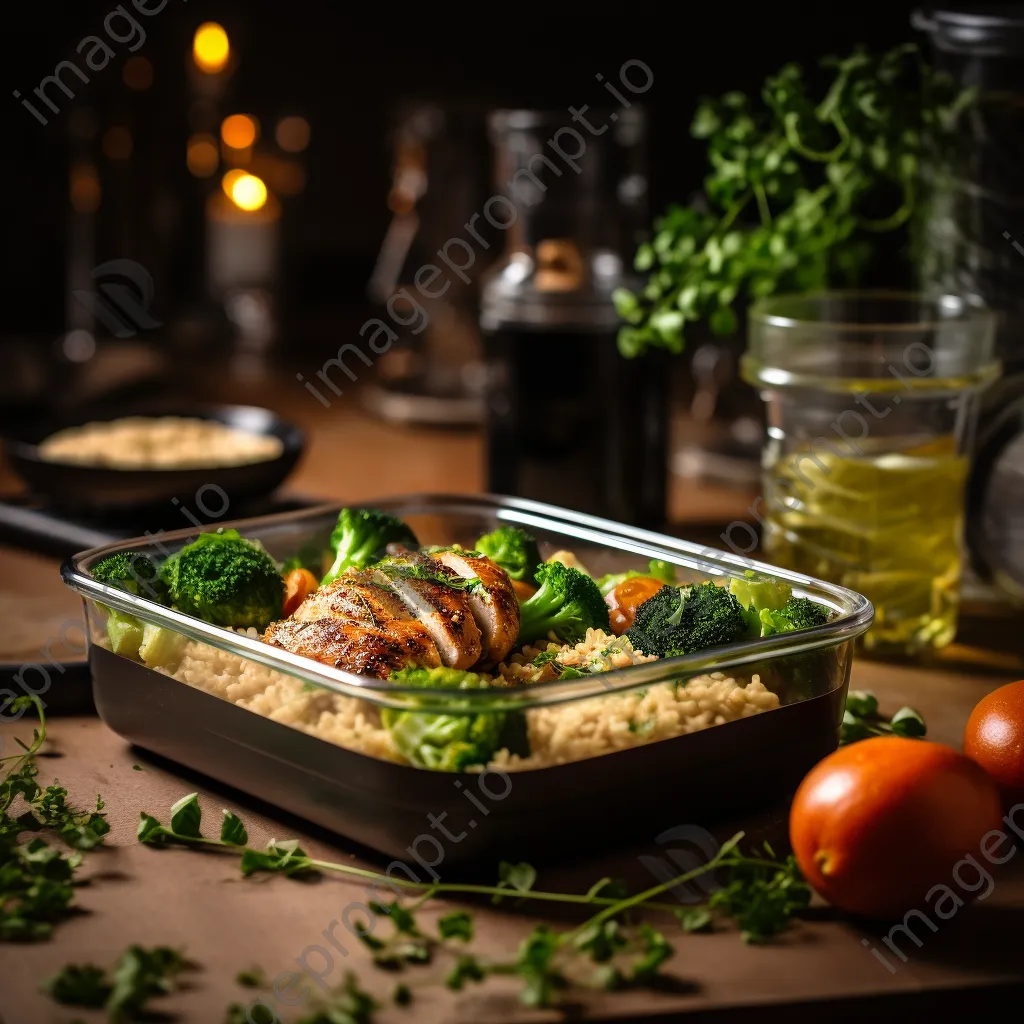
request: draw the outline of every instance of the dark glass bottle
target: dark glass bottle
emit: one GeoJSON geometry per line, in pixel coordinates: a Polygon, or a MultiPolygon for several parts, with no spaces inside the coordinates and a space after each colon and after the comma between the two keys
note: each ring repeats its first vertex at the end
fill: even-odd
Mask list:
{"type": "Polygon", "coordinates": [[[613,117],[591,113],[591,123],[609,126],[587,142],[576,172],[557,163],[544,141],[570,120],[568,116],[525,111],[498,112],[490,120],[500,191],[516,202],[517,217],[507,232],[506,253],[490,273],[483,289],[481,318],[486,364],[488,487],[493,492],[526,497],[636,525],[659,527],[664,524],[668,454],[668,374],[664,352],[631,360],[619,355],[616,340],[619,323],[611,297],[615,288],[638,285],[626,269],[647,222],[646,181],[643,166],[644,119],[634,107],[613,117]]]}

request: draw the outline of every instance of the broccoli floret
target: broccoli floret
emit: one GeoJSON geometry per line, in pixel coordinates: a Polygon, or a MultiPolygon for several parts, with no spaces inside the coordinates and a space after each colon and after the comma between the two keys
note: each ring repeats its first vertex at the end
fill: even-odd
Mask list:
{"type": "MultiPolygon", "coordinates": [[[[160,566],[150,555],[141,552],[127,551],[108,556],[91,568],[91,575],[98,581],[121,589],[129,593],[163,603],[168,601],[167,585],[160,578],[160,566]]],[[[106,628],[112,651],[117,654],[128,657],[136,658],[143,639],[143,623],[130,613],[100,605],[106,616],[106,628]]]]}
{"type": "Polygon", "coordinates": [[[127,551],[108,556],[92,567],[91,574],[97,581],[117,587],[135,595],[145,597],[163,603],[167,600],[168,592],[165,584],[160,578],[160,566],[150,555],[141,552],[127,551]]]}
{"type": "Polygon", "coordinates": [[[762,636],[802,629],[812,628],[823,624],[829,620],[831,614],[829,609],[806,598],[791,598],[781,609],[773,611],[765,609],[760,612],[761,630],[762,636]]]}
{"type": "Polygon", "coordinates": [[[389,544],[402,544],[414,548],[418,546],[418,541],[412,530],[398,518],[388,513],[372,509],[346,509],[341,510],[330,541],[335,557],[331,568],[321,581],[321,585],[331,582],[347,570],[353,568],[364,568],[381,558],[389,544]]]}
{"type": "Polygon", "coordinates": [[[745,579],[731,579],[729,589],[746,609],[778,611],[782,609],[792,596],[791,588],[785,582],[772,578],[759,577],[751,570],[746,570],[745,579]]]}
{"type": "MultiPolygon", "coordinates": [[[[498,750],[506,715],[500,712],[470,713],[471,703],[453,698],[451,702],[453,712],[460,708],[467,709],[465,713],[441,714],[411,710],[382,709],[381,718],[398,750],[411,765],[438,771],[463,771],[471,765],[486,765],[498,750]]],[[[402,686],[453,690],[486,689],[490,684],[486,678],[471,672],[442,667],[438,668],[412,668],[400,670],[391,675],[390,680],[402,686]]]]}
{"type": "Polygon", "coordinates": [[[626,635],[634,649],[649,655],[670,657],[734,643],[750,636],[748,619],[740,602],[728,589],[711,582],[685,587],[664,587],[637,608],[633,626],[626,635]]]}
{"type": "Polygon", "coordinates": [[[565,642],[576,642],[584,637],[589,627],[609,631],[609,610],[594,580],[582,572],[558,562],[549,562],[539,565],[536,572],[537,591],[520,606],[520,630],[517,644],[521,645],[547,636],[550,631],[565,642]]]}
{"type": "Polygon", "coordinates": [[[753,570],[746,570],[744,579],[732,579],[729,584],[729,591],[737,597],[744,609],[752,636],[766,635],[764,631],[765,616],[783,608],[793,594],[788,584],[770,577],[759,577],[753,570]]]}
{"type": "Polygon", "coordinates": [[[635,570],[631,570],[621,573],[605,575],[597,580],[598,585],[602,595],[606,597],[621,583],[628,579],[639,577],[652,578],[666,584],[675,584],[675,569],[673,565],[662,560],[650,560],[648,573],[635,570]]]}
{"type": "Polygon", "coordinates": [[[511,579],[534,584],[537,566],[542,562],[535,538],[521,529],[506,525],[480,537],[475,546],[479,552],[489,558],[506,571],[511,579]]]}
{"type": "Polygon", "coordinates": [[[255,627],[260,630],[282,615],[284,585],[276,565],[260,544],[242,537],[236,529],[203,534],[166,560],[161,569],[161,577],[168,587],[173,607],[217,625],[241,628],[255,627]]]}

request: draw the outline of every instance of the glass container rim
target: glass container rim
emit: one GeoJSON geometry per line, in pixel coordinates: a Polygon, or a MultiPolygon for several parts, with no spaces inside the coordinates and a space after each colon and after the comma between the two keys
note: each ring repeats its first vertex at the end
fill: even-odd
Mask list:
{"type": "MultiPolygon", "coordinates": [[[[594,674],[589,678],[461,691],[408,687],[334,668],[276,647],[228,628],[216,626],[167,606],[95,580],[85,566],[120,550],[154,550],[155,544],[145,537],[122,540],[78,553],[61,564],[63,583],[83,597],[137,616],[207,644],[343,696],[365,700],[379,707],[451,714],[517,710],[579,701],[718,671],[724,672],[761,661],[840,645],[867,632],[874,618],[874,607],[866,597],[847,588],[721,550],[531,500],[498,495],[459,495],[430,493],[351,503],[348,507],[377,508],[399,514],[437,514],[443,508],[451,512],[490,512],[503,522],[549,530],[592,543],[602,543],[616,551],[665,560],[712,576],[740,576],[746,571],[782,579],[841,614],[821,626],[744,641],[729,646],[594,674]],[[456,693],[460,707],[451,706],[456,693]]],[[[257,530],[339,512],[340,504],[326,503],[311,508],[237,520],[201,530],[187,528],[160,535],[161,548],[193,539],[200,533],[233,527],[250,536],[257,530]]]]}
{"type": "Polygon", "coordinates": [[[993,310],[973,305],[961,297],[952,294],[932,295],[920,292],[884,289],[830,289],[805,293],[783,293],[758,298],[751,307],[748,316],[751,321],[773,327],[800,329],[819,329],[841,330],[853,333],[903,332],[912,333],[939,328],[954,323],[973,324],[989,327],[995,323],[998,315],[993,310]],[[771,311],[772,305],[796,301],[823,302],[829,300],[875,300],[911,303],[937,308],[941,300],[951,298],[962,304],[961,310],[951,317],[905,321],[877,322],[822,319],[817,320],[780,315],[771,311]]]}

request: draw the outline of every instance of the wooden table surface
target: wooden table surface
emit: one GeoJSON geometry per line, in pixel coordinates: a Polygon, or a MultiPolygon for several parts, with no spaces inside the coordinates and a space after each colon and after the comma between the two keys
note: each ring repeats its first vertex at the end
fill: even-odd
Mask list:
{"type": "MultiPolygon", "coordinates": [[[[233,983],[237,972],[258,963],[272,977],[306,959],[333,984],[347,968],[358,970],[364,986],[385,996],[394,980],[374,972],[357,943],[327,966],[316,959],[327,944],[322,934],[350,903],[363,898],[363,888],[337,876],[306,884],[279,877],[242,880],[234,859],[182,850],[157,851],[138,845],[133,835],[142,809],[166,818],[171,802],[197,789],[209,820],[229,806],[245,818],[254,844],[295,835],[315,857],[381,867],[341,839],[131,748],[93,717],[58,717],[51,722],[48,756],[40,759],[42,780],[58,777],[80,804],[101,792],[114,829],[105,848],[87,855],[83,873],[88,882],[75,899],[82,911],[60,925],[49,943],[2,946],[6,980],[0,994],[2,1024],[64,1024],[101,1019],[95,1014],[58,1008],[38,993],[38,982],[70,961],[110,964],[128,943],[181,945],[200,966],[185,989],[158,1004],[187,1024],[220,1024],[227,1004],[248,994],[233,983]]],[[[993,1010],[1024,977],[1024,856],[1000,869],[992,895],[941,924],[893,975],[870,954],[878,934],[824,911],[767,947],[747,947],[730,927],[709,935],[682,935],[670,918],[663,923],[677,950],[667,969],[680,982],[675,993],[596,994],[584,1001],[587,1019],[748,1019],[801,1019],[905,1016],[907,1010],[957,1012],[993,1010]]],[[[483,482],[480,440],[471,433],[412,431],[376,423],[349,406],[325,412],[310,400],[270,401],[254,387],[247,400],[272,405],[306,427],[314,443],[291,485],[297,493],[344,501],[418,490],[480,491],[483,482]]],[[[856,661],[852,685],[876,691],[888,712],[909,703],[925,714],[933,739],[958,745],[969,710],[985,692],[1024,673],[1018,616],[1005,612],[967,620],[965,638],[929,666],[856,661]]],[[[390,1009],[378,1019],[496,1024],[563,1019],[558,1014],[523,1011],[511,987],[498,980],[456,996],[425,980],[413,1010],[390,1009]]],[[[77,599],[60,588],[53,560],[0,548],[0,611],[21,607],[23,618],[44,615],[63,621],[78,614],[77,599]]],[[[638,857],[665,852],[652,835],[645,845],[542,871],[539,886],[582,892],[603,875],[624,876],[638,888],[652,879],[638,857]]],[[[681,525],[740,517],[751,496],[722,489],[675,485],[672,512],[681,525]]],[[[539,919],[536,904],[518,911],[479,906],[477,943],[482,954],[508,954],[539,919]]],[[[739,825],[756,837],[784,835],[784,807],[741,823],[716,823],[712,831],[727,836],[739,825]]],[[[8,657],[29,659],[34,650],[7,631],[8,657]]],[[[688,824],[685,794],[688,781],[664,796],[678,801],[680,824],[688,824]]],[[[27,731],[23,724],[0,726],[5,743],[27,731]]],[[[428,966],[413,977],[437,980],[437,972],[428,966]]]]}

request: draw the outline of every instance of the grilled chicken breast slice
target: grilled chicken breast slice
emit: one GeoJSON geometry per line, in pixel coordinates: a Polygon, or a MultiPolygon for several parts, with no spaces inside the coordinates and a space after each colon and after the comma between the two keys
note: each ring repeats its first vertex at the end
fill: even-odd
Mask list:
{"type": "Polygon", "coordinates": [[[398,623],[395,630],[375,629],[349,623],[336,618],[326,618],[318,620],[297,621],[292,619],[275,622],[268,627],[263,638],[265,642],[293,653],[354,673],[387,679],[393,671],[408,667],[438,667],[441,663],[441,657],[434,643],[418,623],[398,623]]]}
{"type": "Polygon", "coordinates": [[[293,614],[293,618],[302,621],[336,618],[374,628],[392,621],[410,620],[412,616],[406,605],[395,592],[388,581],[370,570],[348,572],[310,595],[293,614]]]}
{"type": "Polygon", "coordinates": [[[464,579],[479,579],[480,584],[466,592],[468,604],[482,635],[485,663],[496,664],[502,661],[512,648],[518,635],[520,623],[519,603],[508,574],[487,557],[472,557],[454,549],[435,553],[434,558],[464,579]]]}
{"type": "Polygon", "coordinates": [[[387,582],[413,616],[425,626],[435,643],[445,664],[453,668],[468,669],[480,659],[482,651],[481,636],[465,590],[460,588],[461,580],[458,575],[432,558],[421,554],[411,553],[389,557],[370,570],[383,582],[387,582]]]}

